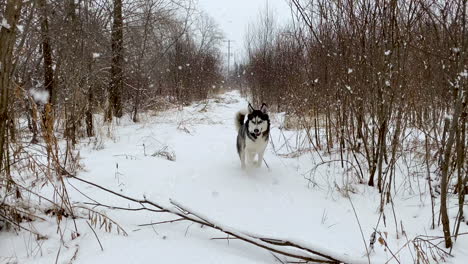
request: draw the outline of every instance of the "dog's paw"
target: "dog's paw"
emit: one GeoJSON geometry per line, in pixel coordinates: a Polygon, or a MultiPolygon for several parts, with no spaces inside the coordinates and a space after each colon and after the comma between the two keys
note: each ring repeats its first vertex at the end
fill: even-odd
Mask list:
{"type": "Polygon", "coordinates": [[[260,168],[261,166],[261,161],[256,161],[255,160],[254,165],[256,168],[260,168]]]}

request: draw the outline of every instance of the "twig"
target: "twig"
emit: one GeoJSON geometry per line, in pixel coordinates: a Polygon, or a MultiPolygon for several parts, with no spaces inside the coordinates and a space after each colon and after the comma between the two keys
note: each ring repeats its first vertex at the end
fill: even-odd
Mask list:
{"type": "Polygon", "coordinates": [[[11,220],[3,215],[0,214],[0,217],[6,221],[18,227],[35,235],[37,239],[46,239],[47,237],[40,234],[25,227],[24,227],[18,223],[15,223],[17,222],[11,220]]]}
{"type": "Polygon", "coordinates": [[[350,197],[348,195],[348,198],[352,207],[353,211],[357,221],[360,231],[365,247],[367,254],[368,262],[369,264],[371,263],[370,259],[370,255],[365,238],[363,232],[360,222],[358,217],[354,206],[352,202],[350,197]]]}
{"type": "Polygon", "coordinates": [[[228,236],[226,237],[217,237],[209,239],[211,240],[235,240],[239,238],[231,238],[228,236]]]}
{"type": "Polygon", "coordinates": [[[73,256],[72,257],[69,262],[69,264],[72,264],[75,259],[76,261],[78,250],[79,252],[79,247],[77,247],[75,251],[73,256]]]}
{"type": "Polygon", "coordinates": [[[137,226],[149,226],[163,224],[168,223],[172,223],[180,221],[184,221],[187,219],[182,218],[178,218],[178,219],[163,221],[154,223],[144,224],[140,224],[137,226]]]}
{"type": "MultiPolygon", "coordinates": [[[[95,214],[105,219],[107,219],[110,223],[115,225],[116,227],[117,233],[120,233],[121,230],[124,236],[128,236],[128,233],[115,221],[106,215],[100,212],[98,212],[94,210],[93,209],[77,205],[79,206],[75,206],[75,208],[80,208],[86,210],[88,210],[90,219],[91,221],[91,214],[95,214]]],[[[102,222],[100,228],[106,223],[104,222],[102,222]]],[[[109,232],[111,232],[110,230],[109,228],[109,232]]]]}
{"type": "Polygon", "coordinates": [[[98,202],[92,203],[85,202],[84,204],[88,205],[92,205],[95,207],[105,207],[109,209],[114,209],[132,211],[136,211],[147,210],[153,212],[165,212],[161,210],[156,210],[149,208],[145,207],[135,208],[127,208],[123,207],[111,206],[99,203],[98,202]]]}
{"type": "Polygon", "coordinates": [[[88,219],[86,222],[93,232],[100,246],[102,252],[103,251],[104,251],[103,247],[95,231],[89,223],[88,219]]]}
{"type": "Polygon", "coordinates": [[[265,159],[264,157],[263,160],[265,164],[269,171],[270,170],[271,170],[268,164],[265,159]]]}
{"type": "Polygon", "coordinates": [[[402,264],[401,263],[398,259],[396,255],[396,254],[393,253],[393,252],[388,245],[385,239],[382,238],[382,234],[379,232],[378,231],[379,236],[383,239],[383,245],[384,245],[387,250],[388,248],[388,250],[392,256],[392,259],[396,259],[394,260],[398,262],[398,264],[402,264]]]}
{"type": "Polygon", "coordinates": [[[58,263],[59,256],[61,251],[62,245],[62,243],[60,243],[60,246],[56,256],[55,263],[56,264],[58,263]]]}
{"type": "Polygon", "coordinates": [[[272,253],[270,254],[274,256],[276,260],[277,260],[283,264],[285,264],[285,262],[283,261],[277,256],[273,253],[269,252],[272,253]]]}

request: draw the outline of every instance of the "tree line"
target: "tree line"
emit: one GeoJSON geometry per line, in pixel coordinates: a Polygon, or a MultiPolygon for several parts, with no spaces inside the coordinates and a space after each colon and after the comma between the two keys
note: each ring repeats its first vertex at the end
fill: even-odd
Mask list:
{"type": "Polygon", "coordinates": [[[81,138],[93,138],[101,125],[100,117],[110,126],[116,120],[126,115],[138,123],[141,112],[161,109],[168,104],[184,105],[197,100],[205,99],[214,92],[213,87],[220,87],[223,78],[220,45],[223,36],[213,19],[198,9],[195,1],[191,0],[11,0],[0,0],[0,213],[0,221],[18,227],[24,216],[16,205],[24,192],[33,195],[33,187],[47,183],[54,187],[54,200],[49,200],[60,215],[74,215],[62,177],[71,173],[78,168],[79,153],[73,150],[81,138]],[[14,178],[26,172],[36,176],[36,182],[30,186],[24,186],[14,178]],[[58,144],[63,139],[66,144],[64,148],[58,144]]]}
{"type": "Polygon", "coordinates": [[[414,152],[420,153],[418,164],[425,177],[432,201],[433,215],[431,228],[442,222],[446,247],[451,247],[453,239],[458,234],[460,225],[465,220],[463,208],[468,187],[467,139],[466,135],[468,66],[466,62],[468,36],[466,26],[467,0],[440,1],[436,0],[386,0],[382,1],[354,0],[327,1],[323,0],[289,0],[293,19],[289,24],[279,26],[271,10],[263,11],[259,20],[250,27],[246,39],[247,61],[236,74],[244,92],[248,93],[256,102],[267,102],[286,115],[286,120],[295,118],[294,127],[304,130],[308,147],[320,153],[337,154],[341,167],[352,165],[356,181],[376,187],[382,195],[382,211],[385,204],[391,204],[395,186],[395,175],[406,154],[414,152]],[[458,212],[454,227],[450,227],[447,204],[450,197],[458,197],[455,202],[458,212]],[[440,206],[434,210],[436,196],[440,206]],[[440,219],[435,215],[440,209],[440,219]]]}

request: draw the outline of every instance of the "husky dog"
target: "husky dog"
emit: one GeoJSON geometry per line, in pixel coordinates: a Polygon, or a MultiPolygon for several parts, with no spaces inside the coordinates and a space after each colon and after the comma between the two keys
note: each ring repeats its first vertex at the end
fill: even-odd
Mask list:
{"type": "Polygon", "coordinates": [[[242,169],[246,169],[246,157],[248,165],[253,165],[256,167],[260,167],[263,160],[263,156],[269,139],[270,125],[270,121],[267,112],[267,108],[264,102],[259,110],[254,109],[249,102],[248,111],[244,110],[237,112],[235,120],[235,124],[238,131],[237,140],[237,149],[241,162],[242,169]],[[254,161],[255,155],[259,155],[257,161],[254,161]],[[244,123],[244,119],[247,114],[247,119],[244,123]]]}

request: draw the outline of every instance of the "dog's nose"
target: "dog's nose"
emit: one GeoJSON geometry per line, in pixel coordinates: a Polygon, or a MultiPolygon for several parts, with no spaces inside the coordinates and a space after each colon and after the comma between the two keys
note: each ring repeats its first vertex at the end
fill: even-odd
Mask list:
{"type": "Polygon", "coordinates": [[[260,131],[258,129],[254,129],[254,132],[257,133],[260,131]]]}

